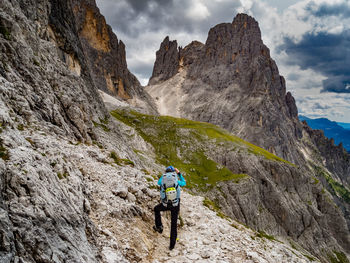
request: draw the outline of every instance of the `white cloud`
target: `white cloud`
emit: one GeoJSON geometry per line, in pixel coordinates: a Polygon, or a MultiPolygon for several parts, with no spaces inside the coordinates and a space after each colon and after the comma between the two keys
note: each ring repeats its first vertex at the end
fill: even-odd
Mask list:
{"type": "Polygon", "coordinates": [[[319,118],[324,117],[334,121],[343,122],[349,122],[348,117],[350,114],[349,99],[350,101],[350,94],[340,95],[342,96],[332,93],[319,93],[319,89],[313,89],[307,94],[299,95],[295,96],[296,101],[299,113],[308,117],[313,118],[319,118]]]}
{"type": "Polygon", "coordinates": [[[210,14],[207,8],[203,2],[199,0],[196,0],[192,1],[190,6],[188,10],[186,10],[186,15],[191,18],[193,18],[197,20],[203,20],[209,16],[210,16],[210,14]]]}

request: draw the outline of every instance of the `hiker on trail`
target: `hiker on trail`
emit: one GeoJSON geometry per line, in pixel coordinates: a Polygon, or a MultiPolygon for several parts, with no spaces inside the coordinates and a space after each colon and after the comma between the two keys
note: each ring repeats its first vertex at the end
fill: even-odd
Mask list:
{"type": "Polygon", "coordinates": [[[180,187],[185,186],[186,182],[184,178],[177,168],[172,167],[174,166],[170,166],[166,168],[165,174],[162,175],[158,181],[158,185],[160,186],[160,191],[161,203],[154,207],[155,219],[155,226],[153,226],[153,229],[161,234],[163,231],[163,226],[161,220],[161,211],[171,211],[171,223],[170,244],[169,249],[172,250],[175,245],[177,237],[177,221],[180,208],[180,187]]]}

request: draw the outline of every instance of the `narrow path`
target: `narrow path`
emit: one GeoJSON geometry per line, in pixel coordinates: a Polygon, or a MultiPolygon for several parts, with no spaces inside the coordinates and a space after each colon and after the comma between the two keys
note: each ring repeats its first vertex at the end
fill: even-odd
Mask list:
{"type": "Polygon", "coordinates": [[[203,198],[198,196],[193,196],[185,192],[182,196],[181,205],[181,216],[184,222],[184,226],[179,228],[178,235],[179,239],[173,251],[169,251],[169,224],[164,226],[164,231],[162,235],[158,235],[153,255],[153,263],[168,262],[202,262],[215,262],[240,263],[244,262],[265,263],[270,263],[274,262],[283,263],[297,263],[308,262],[310,261],[299,252],[279,242],[256,237],[256,233],[233,221],[230,222],[217,216],[216,213],[210,210],[203,205],[203,198]]]}

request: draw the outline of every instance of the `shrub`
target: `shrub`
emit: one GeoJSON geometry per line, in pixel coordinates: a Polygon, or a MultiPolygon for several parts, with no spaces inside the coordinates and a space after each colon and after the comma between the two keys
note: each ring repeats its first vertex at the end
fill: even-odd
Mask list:
{"type": "Polygon", "coordinates": [[[8,151],[3,145],[3,141],[0,137],[0,158],[1,158],[5,161],[9,160],[9,155],[8,151]]]}
{"type": "Polygon", "coordinates": [[[8,28],[7,29],[4,25],[0,24],[0,32],[6,40],[11,40],[11,34],[8,28]]]}

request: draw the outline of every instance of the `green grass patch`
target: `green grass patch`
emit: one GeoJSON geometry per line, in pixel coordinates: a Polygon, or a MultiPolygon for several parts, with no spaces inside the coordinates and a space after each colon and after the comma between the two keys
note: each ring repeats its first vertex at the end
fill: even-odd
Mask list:
{"type": "Polygon", "coordinates": [[[57,175],[59,179],[63,179],[68,177],[70,175],[66,172],[62,173],[58,172],[57,175]]]}
{"type": "Polygon", "coordinates": [[[259,147],[245,141],[212,124],[165,116],[155,116],[142,114],[135,111],[119,110],[111,111],[112,116],[135,129],[143,139],[154,147],[157,158],[157,162],[165,166],[172,165],[178,168],[184,175],[187,180],[187,186],[190,188],[195,188],[205,192],[215,186],[217,182],[229,180],[236,182],[248,176],[245,174],[233,174],[227,167],[220,165],[209,157],[207,153],[214,147],[218,148],[226,147],[231,150],[244,151],[249,154],[253,154],[263,158],[294,165],[286,161],[259,147]]]}
{"type": "Polygon", "coordinates": [[[278,241],[274,236],[270,235],[269,235],[265,232],[261,230],[260,230],[256,233],[256,237],[263,238],[273,241],[278,241]]]}
{"type": "Polygon", "coordinates": [[[315,167],[315,170],[318,176],[320,176],[324,177],[331,189],[331,192],[339,197],[341,197],[346,203],[350,204],[350,190],[342,184],[334,180],[331,175],[327,172],[321,167],[315,167]]]}
{"type": "Polygon", "coordinates": [[[184,221],[182,217],[181,216],[180,214],[179,216],[179,227],[183,227],[184,225],[184,221]]]}
{"type": "Polygon", "coordinates": [[[33,140],[29,137],[24,138],[33,146],[35,146],[35,144],[33,140]]]}
{"type": "Polygon", "coordinates": [[[317,183],[318,185],[319,181],[316,177],[313,176],[312,178],[313,180],[312,184],[316,185],[317,183]]]}
{"type": "Polygon", "coordinates": [[[300,248],[299,250],[298,246],[294,241],[290,240],[289,241],[289,242],[291,246],[294,250],[300,251],[300,248]]]}
{"type": "Polygon", "coordinates": [[[23,131],[24,129],[24,125],[23,124],[19,124],[17,127],[17,128],[19,131],[23,131]]]}
{"type": "Polygon", "coordinates": [[[151,184],[149,184],[148,187],[150,189],[154,189],[159,190],[159,186],[151,184]]]}
{"type": "Polygon", "coordinates": [[[80,141],[78,141],[75,143],[71,141],[69,141],[69,144],[76,146],[80,145],[82,142],[80,141]]]}
{"type": "Polygon", "coordinates": [[[121,166],[124,165],[129,165],[133,167],[135,166],[134,162],[128,159],[124,159],[119,157],[113,150],[110,154],[110,158],[112,158],[115,164],[116,162],[116,164],[121,166]]]}
{"type": "Polygon", "coordinates": [[[334,254],[330,254],[329,252],[328,257],[331,263],[350,263],[346,256],[343,252],[333,251],[334,254]]]}
{"type": "Polygon", "coordinates": [[[107,127],[108,121],[106,121],[102,120],[102,123],[100,118],[100,123],[93,121],[92,121],[94,125],[94,127],[101,127],[105,132],[109,132],[111,130],[107,127]]]}
{"type": "Polygon", "coordinates": [[[40,63],[35,59],[33,59],[33,64],[39,67],[40,67],[40,63]]]}
{"type": "Polygon", "coordinates": [[[234,224],[236,223],[231,223],[231,226],[239,230],[239,229],[238,225],[234,224]]]}
{"type": "Polygon", "coordinates": [[[95,145],[96,145],[101,149],[105,148],[103,146],[103,145],[94,140],[91,142],[95,145]]]}
{"type": "Polygon", "coordinates": [[[104,119],[99,118],[101,124],[108,125],[109,123],[109,117],[107,114],[104,118],[104,119]]]}
{"type": "Polygon", "coordinates": [[[141,169],[142,172],[146,175],[151,175],[151,173],[146,169],[141,169]]]}
{"type": "Polygon", "coordinates": [[[308,260],[312,262],[312,261],[316,261],[316,258],[307,254],[302,253],[302,255],[308,259],[308,260]]]}

